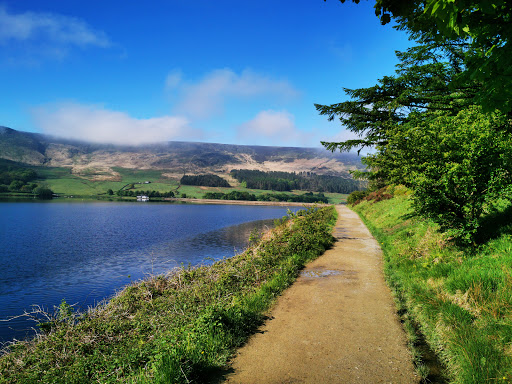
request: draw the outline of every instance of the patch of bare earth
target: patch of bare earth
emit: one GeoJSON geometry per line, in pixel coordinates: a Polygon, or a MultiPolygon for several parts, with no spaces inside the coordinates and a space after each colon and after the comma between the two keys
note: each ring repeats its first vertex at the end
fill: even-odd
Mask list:
{"type": "Polygon", "coordinates": [[[313,172],[321,175],[326,174],[335,175],[349,178],[351,177],[348,171],[353,168],[333,159],[324,158],[304,159],[295,159],[292,161],[272,161],[256,162],[250,155],[244,154],[236,157],[241,161],[238,163],[228,164],[223,167],[223,169],[227,174],[233,169],[240,169],[268,171],[293,172],[313,172]]]}
{"type": "Polygon", "coordinates": [[[410,351],[406,348],[406,338],[397,316],[390,291],[385,283],[382,268],[382,253],[378,244],[356,214],[343,206],[338,206],[339,218],[334,231],[337,241],[333,248],[307,266],[297,281],[280,297],[271,313],[271,319],[261,329],[237,354],[232,365],[234,371],[225,377],[228,383],[379,383],[418,383],[419,379],[414,370],[410,351]]]}
{"type": "Polygon", "coordinates": [[[172,179],[178,181],[182,178],[183,174],[183,172],[164,172],[166,173],[162,173],[162,177],[169,179],[172,179]]]}
{"type": "Polygon", "coordinates": [[[92,181],[121,181],[121,175],[110,167],[102,166],[80,165],[74,165],[72,168],[72,174],[79,177],[92,181]]]}

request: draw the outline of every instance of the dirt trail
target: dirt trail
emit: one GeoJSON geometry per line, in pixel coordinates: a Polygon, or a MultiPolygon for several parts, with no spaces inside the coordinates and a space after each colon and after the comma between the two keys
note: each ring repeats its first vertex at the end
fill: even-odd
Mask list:
{"type": "Polygon", "coordinates": [[[395,313],[395,308],[390,291],[385,283],[382,270],[382,254],[379,246],[357,215],[344,206],[338,206],[339,218],[333,234],[338,239],[333,248],[307,266],[299,278],[279,299],[271,314],[272,318],[249,341],[238,353],[233,362],[233,372],[226,376],[226,382],[247,384],[288,383],[363,383],[418,383],[419,379],[414,370],[410,353],[406,346],[406,338],[395,313]]]}

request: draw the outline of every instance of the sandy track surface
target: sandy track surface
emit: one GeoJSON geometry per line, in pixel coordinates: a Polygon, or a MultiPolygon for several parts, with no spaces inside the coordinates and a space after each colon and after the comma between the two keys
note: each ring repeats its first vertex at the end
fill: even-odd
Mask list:
{"type": "Polygon", "coordinates": [[[344,206],[338,206],[339,217],[334,232],[337,241],[332,249],[308,265],[299,278],[279,299],[271,314],[271,319],[249,341],[238,353],[233,362],[233,372],[226,376],[226,382],[247,384],[286,383],[418,383],[419,379],[414,372],[411,355],[406,346],[405,334],[397,318],[390,291],[385,283],[382,270],[382,254],[379,246],[357,215],[344,206]]]}

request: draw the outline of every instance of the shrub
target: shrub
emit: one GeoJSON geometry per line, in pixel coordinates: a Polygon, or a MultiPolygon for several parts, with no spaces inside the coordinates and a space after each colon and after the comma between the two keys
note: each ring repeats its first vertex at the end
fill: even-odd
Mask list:
{"type": "Polygon", "coordinates": [[[350,193],[348,197],[347,198],[347,203],[350,205],[356,205],[361,202],[364,198],[368,196],[369,192],[370,191],[355,191],[351,193],[350,193]]]}
{"type": "Polygon", "coordinates": [[[53,195],[53,191],[51,189],[44,187],[40,186],[36,188],[35,188],[33,192],[37,195],[38,198],[47,199],[51,199],[53,195]]]}

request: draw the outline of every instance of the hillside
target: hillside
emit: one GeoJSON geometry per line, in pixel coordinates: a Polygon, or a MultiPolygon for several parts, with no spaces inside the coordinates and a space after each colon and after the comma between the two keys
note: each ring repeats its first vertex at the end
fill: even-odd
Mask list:
{"type": "Polygon", "coordinates": [[[349,178],[349,169],[362,169],[363,167],[357,155],[344,153],[332,153],[321,148],[309,148],[254,146],[184,142],[169,142],[149,145],[133,146],[122,146],[106,144],[95,144],[58,138],[41,134],[24,132],[5,127],[0,127],[0,158],[35,166],[70,168],[73,175],[90,180],[119,180],[119,174],[115,168],[123,168],[145,170],[165,170],[165,176],[176,180],[184,174],[212,173],[221,175],[229,180],[228,173],[233,169],[246,169],[266,171],[313,172],[317,174],[339,176],[349,178]]]}

